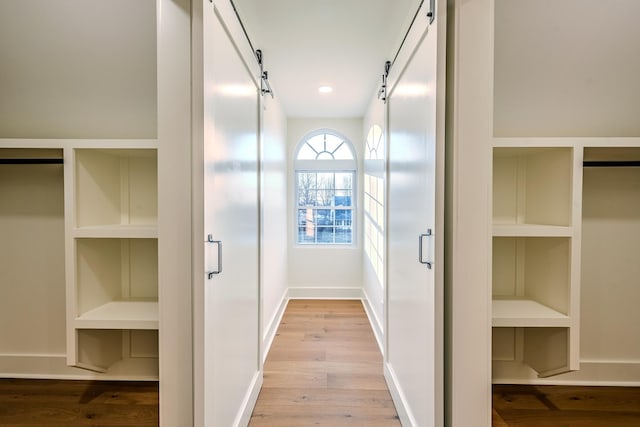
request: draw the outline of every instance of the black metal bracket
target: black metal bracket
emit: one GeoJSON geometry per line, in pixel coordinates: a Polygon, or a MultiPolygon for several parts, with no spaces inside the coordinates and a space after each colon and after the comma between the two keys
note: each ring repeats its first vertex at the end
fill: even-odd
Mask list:
{"type": "Polygon", "coordinates": [[[387,99],[387,87],[389,72],[392,64],[391,61],[386,61],[385,64],[384,68],[384,72],[382,76],[382,84],[378,92],[378,99],[379,99],[384,103],[386,103],[387,99]]]}
{"type": "Polygon", "coordinates": [[[261,94],[264,95],[269,94],[274,99],[274,95],[268,79],[268,72],[264,70],[263,63],[263,54],[261,50],[257,49],[255,53],[258,64],[260,68],[260,86],[261,94]]]}

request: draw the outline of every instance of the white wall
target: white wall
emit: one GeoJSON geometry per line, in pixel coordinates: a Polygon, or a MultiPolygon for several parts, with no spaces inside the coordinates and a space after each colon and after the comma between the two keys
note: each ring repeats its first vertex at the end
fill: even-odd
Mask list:
{"type": "Polygon", "coordinates": [[[362,216],[360,212],[357,217],[357,241],[354,247],[303,247],[296,245],[293,221],[295,205],[294,196],[293,163],[296,146],[305,135],[315,130],[326,128],[335,130],[349,139],[354,146],[358,157],[358,180],[356,191],[359,195],[356,208],[361,212],[362,200],[361,194],[363,145],[362,127],[364,122],[360,118],[348,119],[325,119],[289,118],[287,136],[288,161],[287,174],[288,188],[287,192],[288,228],[287,238],[289,243],[288,262],[288,280],[291,297],[320,297],[333,298],[348,297],[359,298],[361,294],[362,278],[362,216]]]}
{"type": "Polygon", "coordinates": [[[497,0],[495,4],[495,69],[494,136],[546,136],[559,137],[598,136],[623,137],[640,135],[640,122],[637,118],[640,107],[640,56],[638,50],[640,2],[633,0],[616,0],[603,7],[599,2],[578,0],[547,0],[541,1],[519,0],[497,0]],[[545,11],[543,20],[536,17],[540,10],[545,11]]]}
{"type": "MultiPolygon", "coordinates": [[[[365,143],[363,165],[364,179],[377,180],[381,187],[370,190],[371,197],[383,203],[383,211],[379,213],[375,211],[379,208],[373,200],[369,215],[365,195],[365,204],[362,208],[365,224],[369,218],[369,236],[367,236],[366,227],[363,227],[363,290],[365,306],[367,310],[375,333],[380,344],[384,342],[384,289],[386,285],[386,236],[384,232],[386,219],[385,205],[386,197],[386,147],[385,104],[374,96],[363,121],[363,138],[365,143]],[[367,155],[368,150],[367,143],[377,150],[367,155]],[[383,229],[377,229],[375,223],[381,223],[383,229]],[[374,126],[378,127],[374,132],[374,126]]],[[[363,184],[360,190],[366,190],[363,184]]]]}
{"type": "Polygon", "coordinates": [[[265,344],[263,356],[264,357],[277,328],[286,300],[286,293],[288,288],[287,273],[287,261],[288,245],[286,240],[288,211],[287,206],[287,121],[278,99],[267,96],[264,100],[263,120],[261,148],[262,152],[262,214],[261,221],[262,231],[261,254],[262,310],[263,340],[265,344]]]}
{"type": "Polygon", "coordinates": [[[63,171],[62,165],[0,165],[0,233],[2,240],[0,247],[0,335],[0,376],[13,373],[5,363],[7,359],[16,354],[48,354],[65,355],[65,285],[64,262],[64,216],[63,171]]]}
{"type": "Polygon", "coordinates": [[[3,66],[0,81],[0,133],[3,138],[155,138],[157,125],[156,68],[156,0],[134,1],[114,0],[107,3],[97,0],[59,0],[47,2],[36,0],[3,0],[0,4],[0,56],[3,66]]]}

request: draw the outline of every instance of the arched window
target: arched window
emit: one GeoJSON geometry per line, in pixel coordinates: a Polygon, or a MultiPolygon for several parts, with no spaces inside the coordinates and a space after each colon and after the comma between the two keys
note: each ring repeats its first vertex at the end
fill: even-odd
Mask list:
{"type": "Polygon", "coordinates": [[[380,285],[384,287],[384,270],[385,260],[384,247],[385,205],[385,140],[383,130],[379,125],[373,125],[370,129],[367,136],[364,164],[363,185],[363,245],[365,253],[375,273],[380,285]]]}
{"type": "Polygon", "coordinates": [[[346,138],[333,130],[323,129],[306,135],[298,145],[295,156],[296,227],[296,243],[303,245],[349,245],[355,243],[356,158],[353,146],[346,138]]]}

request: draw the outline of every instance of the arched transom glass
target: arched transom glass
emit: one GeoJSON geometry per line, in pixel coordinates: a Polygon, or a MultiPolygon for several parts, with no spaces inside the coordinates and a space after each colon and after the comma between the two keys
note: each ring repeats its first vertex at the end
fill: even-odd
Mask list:
{"type": "Polygon", "coordinates": [[[326,132],[322,132],[307,138],[299,148],[297,155],[297,160],[354,160],[354,155],[350,146],[349,142],[337,135],[326,132]]]}

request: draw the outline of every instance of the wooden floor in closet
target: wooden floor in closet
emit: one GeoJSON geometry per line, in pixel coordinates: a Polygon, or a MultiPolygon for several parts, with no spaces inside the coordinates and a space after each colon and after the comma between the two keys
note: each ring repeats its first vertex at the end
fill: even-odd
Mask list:
{"type": "Polygon", "coordinates": [[[400,423],[383,375],[382,357],[361,302],[353,300],[290,300],[266,361],[264,369],[264,383],[250,422],[250,427],[268,426],[289,427],[318,426],[354,426],[399,427],[400,423]]]}
{"type": "Polygon", "coordinates": [[[503,385],[493,385],[493,427],[640,427],[640,388],[630,387],[545,386],[503,385]]]}
{"type": "MultiPolygon", "coordinates": [[[[265,364],[264,384],[250,422],[250,427],[359,426],[383,427],[400,425],[383,376],[381,355],[361,303],[357,301],[291,300],[288,306],[265,364]]],[[[158,425],[158,382],[120,382],[0,379],[0,426],[62,427],[91,426],[149,427],[158,425]]],[[[640,387],[594,387],[493,385],[493,427],[640,427],[640,387]]]]}
{"type": "Polygon", "coordinates": [[[59,427],[94,426],[109,427],[113,426],[124,427],[145,427],[158,426],[159,420],[158,382],[100,381],[25,380],[0,379],[0,426],[59,427]]]}

